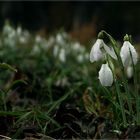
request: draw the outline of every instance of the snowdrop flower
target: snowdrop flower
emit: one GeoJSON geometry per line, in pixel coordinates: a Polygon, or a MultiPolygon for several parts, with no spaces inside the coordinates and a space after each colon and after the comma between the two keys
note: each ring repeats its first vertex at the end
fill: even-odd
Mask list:
{"type": "Polygon", "coordinates": [[[55,45],[53,51],[53,55],[56,57],[58,54],[59,50],[59,46],[57,45],[55,45]]]}
{"type": "Polygon", "coordinates": [[[18,26],[16,30],[17,35],[20,36],[22,34],[22,30],[21,26],[18,26]]]}
{"type": "Polygon", "coordinates": [[[78,51],[82,48],[81,47],[80,43],[76,42],[77,43],[73,43],[72,48],[74,51],[78,51]]]}
{"type": "Polygon", "coordinates": [[[130,79],[133,75],[133,67],[132,66],[128,66],[126,71],[128,79],[129,77],[130,79]]]}
{"type": "Polygon", "coordinates": [[[90,61],[92,62],[97,61],[103,58],[103,54],[101,50],[102,47],[104,43],[102,39],[97,39],[91,50],[90,55],[90,61]]]}
{"type": "Polygon", "coordinates": [[[42,41],[42,39],[40,35],[37,35],[35,38],[35,42],[37,43],[41,43],[42,41]]]}
{"type": "Polygon", "coordinates": [[[5,24],[3,28],[3,35],[5,36],[9,36],[9,34],[14,34],[15,31],[14,28],[12,28],[9,24],[5,24]]]}
{"type": "Polygon", "coordinates": [[[92,62],[97,61],[103,58],[105,54],[105,52],[109,54],[109,55],[115,59],[117,59],[116,55],[112,47],[108,47],[104,42],[102,39],[97,39],[91,50],[90,55],[90,61],[92,62]],[[102,50],[103,48],[105,51],[104,53],[102,50]]]}
{"type": "Polygon", "coordinates": [[[19,36],[19,41],[21,44],[25,44],[27,41],[27,39],[23,36],[19,36]]]}
{"type": "Polygon", "coordinates": [[[113,74],[111,70],[108,65],[109,64],[102,64],[101,68],[99,72],[99,77],[98,77],[100,81],[100,83],[104,86],[111,86],[113,82],[113,74]]]}
{"type": "Polygon", "coordinates": [[[66,53],[65,49],[62,48],[59,53],[59,58],[61,62],[65,62],[66,60],[66,53]]]}
{"type": "Polygon", "coordinates": [[[104,48],[107,53],[113,58],[117,60],[117,57],[114,51],[113,47],[108,47],[104,42],[104,48]]]}
{"type": "Polygon", "coordinates": [[[63,46],[65,42],[63,37],[62,34],[58,33],[56,36],[56,41],[58,44],[63,46]]]}
{"type": "Polygon", "coordinates": [[[48,47],[52,47],[53,46],[55,42],[55,39],[52,35],[47,41],[47,43],[48,47]]]}
{"type": "Polygon", "coordinates": [[[31,54],[35,55],[34,54],[36,55],[40,53],[41,52],[40,48],[36,43],[33,47],[31,54]]]}
{"type": "Polygon", "coordinates": [[[133,45],[130,45],[132,44],[128,41],[124,41],[123,45],[121,49],[120,54],[122,61],[124,67],[127,67],[131,65],[132,64],[132,60],[133,58],[134,65],[136,65],[138,59],[138,55],[133,45]],[[131,58],[131,54],[133,54],[132,55],[132,58],[131,58]],[[130,54],[130,52],[132,53],[130,54]]]}
{"type": "Polygon", "coordinates": [[[81,54],[80,53],[77,57],[78,62],[83,62],[84,60],[84,56],[81,54]]]}

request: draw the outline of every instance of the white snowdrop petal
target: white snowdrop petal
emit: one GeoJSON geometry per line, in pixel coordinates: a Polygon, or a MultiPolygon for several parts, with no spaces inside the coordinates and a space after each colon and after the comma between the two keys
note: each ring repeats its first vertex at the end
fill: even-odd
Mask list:
{"type": "Polygon", "coordinates": [[[66,54],[65,49],[61,49],[59,54],[59,58],[61,62],[65,62],[66,60],[66,54]]]}
{"type": "Polygon", "coordinates": [[[134,47],[134,45],[133,47],[129,41],[124,41],[123,45],[121,49],[120,54],[122,61],[122,62],[125,68],[126,67],[127,67],[131,65],[132,64],[132,60],[133,58],[134,66],[136,64],[138,59],[138,55],[134,47]],[[130,52],[131,50],[132,58],[131,60],[131,58],[130,52]]]}
{"type": "Polygon", "coordinates": [[[106,52],[113,58],[117,60],[117,57],[113,48],[114,47],[108,47],[104,42],[104,45],[103,45],[106,52]]]}
{"type": "Polygon", "coordinates": [[[126,71],[128,79],[129,77],[130,79],[133,75],[133,67],[132,66],[128,66],[126,71]]]}
{"type": "Polygon", "coordinates": [[[97,39],[91,50],[90,55],[90,61],[92,62],[97,61],[101,59],[102,59],[103,55],[102,50],[101,52],[101,48],[103,45],[103,40],[101,39],[97,39]]]}
{"type": "Polygon", "coordinates": [[[102,64],[101,68],[99,72],[99,77],[100,83],[104,86],[111,86],[113,82],[113,75],[111,70],[108,65],[109,64],[102,64]]]}

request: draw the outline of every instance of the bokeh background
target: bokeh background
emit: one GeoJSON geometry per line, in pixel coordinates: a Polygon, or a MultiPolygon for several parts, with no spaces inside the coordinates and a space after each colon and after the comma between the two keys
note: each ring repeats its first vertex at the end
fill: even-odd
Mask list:
{"type": "Polygon", "coordinates": [[[8,1],[0,2],[0,27],[2,28],[4,23],[6,19],[10,20],[14,26],[22,25],[22,27],[34,32],[39,32],[42,36],[47,35],[58,30],[62,28],[68,32],[73,38],[78,39],[82,43],[87,42],[93,38],[95,38],[98,32],[103,29],[110,33],[115,39],[121,40],[126,33],[131,34],[136,42],[139,42],[140,38],[140,2],[126,1],[121,2],[121,1],[116,2],[110,1],[82,1],[40,1],[42,2],[36,1],[32,2],[22,1],[14,1],[16,2],[8,1]]]}

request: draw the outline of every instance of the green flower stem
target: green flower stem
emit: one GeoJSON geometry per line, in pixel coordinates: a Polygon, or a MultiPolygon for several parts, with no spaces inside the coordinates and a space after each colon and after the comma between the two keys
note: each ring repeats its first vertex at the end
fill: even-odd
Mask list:
{"type": "Polygon", "coordinates": [[[112,44],[112,46],[117,57],[119,63],[121,67],[121,69],[123,76],[123,82],[125,90],[125,92],[126,92],[128,96],[128,101],[127,99],[128,105],[128,109],[129,107],[130,114],[133,114],[132,106],[131,95],[129,91],[128,84],[125,74],[124,67],[122,61],[122,60],[116,49],[117,46],[115,40],[111,37],[113,36],[111,36],[105,31],[100,31],[102,32],[109,38],[112,44]]]}
{"type": "Polygon", "coordinates": [[[121,109],[121,110],[123,121],[124,126],[128,125],[127,124],[126,117],[125,110],[122,97],[121,98],[121,94],[118,83],[116,79],[114,79],[115,86],[117,93],[118,98],[121,109]]]}
{"type": "Polygon", "coordinates": [[[115,86],[117,93],[117,95],[119,102],[121,110],[123,121],[124,126],[128,125],[127,124],[126,117],[125,110],[123,102],[123,100],[120,93],[121,93],[120,90],[118,83],[116,79],[116,76],[113,70],[112,69],[111,65],[110,64],[110,60],[108,55],[106,55],[107,61],[110,68],[113,74],[113,78],[114,80],[115,86]]]}
{"type": "Polygon", "coordinates": [[[134,77],[134,81],[135,91],[136,105],[136,121],[137,125],[140,125],[140,97],[138,93],[138,88],[137,84],[138,86],[137,75],[136,66],[135,68],[134,63],[131,51],[130,52],[130,48],[129,50],[132,62],[134,77]]]}

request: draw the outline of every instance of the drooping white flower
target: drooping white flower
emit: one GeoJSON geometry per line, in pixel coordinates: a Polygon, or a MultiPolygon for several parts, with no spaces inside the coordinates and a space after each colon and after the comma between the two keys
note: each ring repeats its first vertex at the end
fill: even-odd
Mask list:
{"type": "Polygon", "coordinates": [[[97,39],[91,50],[90,55],[90,61],[92,62],[97,61],[103,58],[103,54],[101,50],[102,46],[103,48],[104,43],[102,39],[97,39]]]}
{"type": "Polygon", "coordinates": [[[109,68],[108,64],[102,64],[101,68],[99,72],[99,77],[98,77],[100,81],[100,82],[102,85],[103,86],[111,86],[113,82],[113,74],[110,68],[109,68]]]}
{"type": "Polygon", "coordinates": [[[133,45],[130,45],[132,44],[128,41],[124,41],[123,45],[121,49],[120,54],[122,61],[124,67],[128,67],[128,66],[132,65],[132,60],[133,59],[134,66],[136,64],[138,59],[138,55],[133,45]],[[132,59],[131,56],[131,55],[132,54],[132,59]],[[131,51],[131,54],[130,54],[130,53],[131,51]]]}
{"type": "Polygon", "coordinates": [[[58,55],[59,51],[59,46],[57,45],[55,45],[53,51],[53,55],[56,57],[58,55]]]}
{"type": "Polygon", "coordinates": [[[78,62],[83,62],[84,60],[84,56],[81,54],[80,53],[77,57],[78,62]]]}
{"type": "Polygon", "coordinates": [[[65,62],[66,60],[66,53],[65,49],[62,48],[59,53],[59,59],[61,62],[65,62]]]}
{"type": "Polygon", "coordinates": [[[133,67],[132,66],[128,66],[126,70],[127,76],[129,78],[131,78],[133,75],[133,67]]]}
{"type": "Polygon", "coordinates": [[[22,33],[22,29],[21,26],[18,26],[16,30],[16,33],[19,37],[22,33]]]}
{"type": "Polygon", "coordinates": [[[106,52],[107,53],[112,57],[112,58],[117,59],[116,55],[113,48],[112,47],[108,47],[104,42],[102,39],[97,39],[91,50],[90,55],[90,61],[92,62],[97,61],[103,58],[106,52]],[[103,52],[102,49],[106,50],[103,52]]]}

